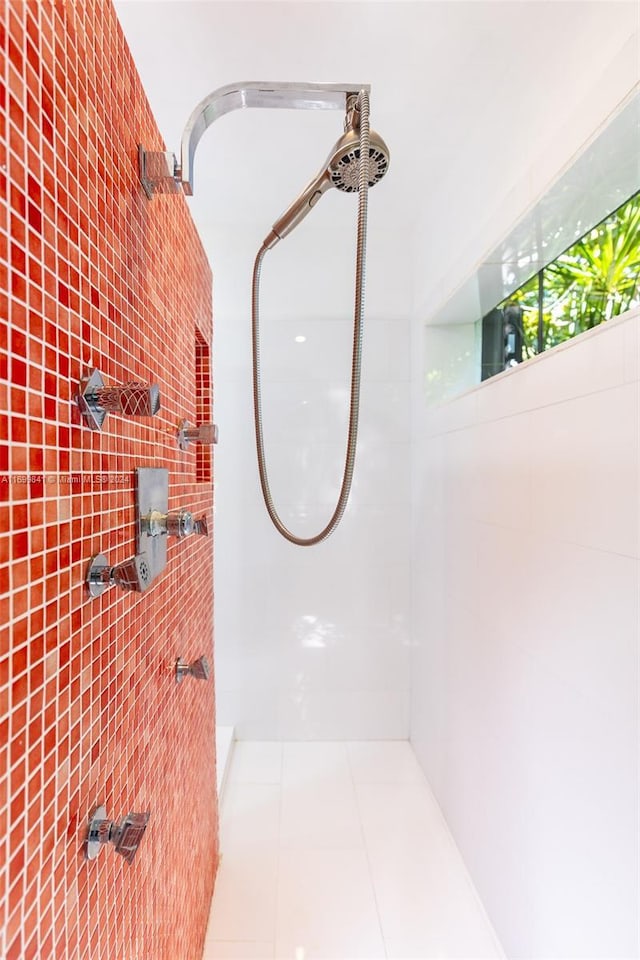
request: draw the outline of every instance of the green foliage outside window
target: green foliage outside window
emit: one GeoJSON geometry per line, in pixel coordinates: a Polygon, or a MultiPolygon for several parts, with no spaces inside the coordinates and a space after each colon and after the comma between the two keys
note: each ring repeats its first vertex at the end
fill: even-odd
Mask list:
{"type": "Polygon", "coordinates": [[[500,305],[501,309],[512,303],[517,303],[523,308],[523,359],[537,354],[624,312],[640,303],[640,193],[638,193],[568,249],[542,271],[542,321],[540,325],[539,301],[541,296],[538,273],[500,305]]]}

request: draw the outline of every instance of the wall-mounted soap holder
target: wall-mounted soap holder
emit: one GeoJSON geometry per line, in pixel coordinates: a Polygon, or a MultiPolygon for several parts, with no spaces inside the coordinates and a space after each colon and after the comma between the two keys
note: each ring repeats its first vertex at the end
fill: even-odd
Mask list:
{"type": "Polygon", "coordinates": [[[91,430],[101,430],[108,412],[116,412],[128,417],[153,416],[160,409],[160,398],[159,387],[155,384],[146,384],[134,382],[110,387],[106,387],[100,371],[94,368],[90,373],[81,380],[76,400],[85,423],[91,430]]]}
{"type": "Polygon", "coordinates": [[[107,819],[105,806],[99,806],[90,817],[85,845],[85,859],[90,860],[95,859],[103,845],[110,843],[114,845],[117,853],[125,858],[127,863],[131,865],[146,829],[150,816],[150,811],[138,813],[130,813],[118,822],[107,819]]]}

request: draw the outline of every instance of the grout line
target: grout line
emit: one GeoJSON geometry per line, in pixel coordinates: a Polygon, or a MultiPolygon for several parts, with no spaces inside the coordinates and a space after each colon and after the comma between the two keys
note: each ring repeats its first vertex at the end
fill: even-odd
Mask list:
{"type": "Polygon", "coordinates": [[[383,946],[385,957],[389,957],[386,940],[383,927],[378,895],[372,868],[368,845],[367,845],[357,787],[354,774],[349,746],[349,742],[345,742],[348,766],[351,778],[360,827],[363,847],[369,873],[370,882],[376,909],[376,914],[378,921],[378,927],[381,941],[383,946]]]}
{"type": "MultiPolygon", "coordinates": [[[[425,774],[425,785],[436,809],[440,828],[457,862],[457,866],[463,875],[467,886],[476,905],[485,922],[487,929],[491,935],[499,957],[507,959],[503,946],[490,919],[483,901],[473,880],[466,862],[450,828],[441,806],[425,774]]],[[[409,740],[411,748],[414,753],[413,748],[409,740]]]]}
{"type": "Polygon", "coordinates": [[[275,878],[274,912],[272,930],[272,939],[273,952],[272,957],[276,956],[278,926],[278,910],[280,898],[281,833],[282,813],[283,775],[284,753],[284,743],[280,741],[280,766],[278,804],[277,831],[275,878]]]}

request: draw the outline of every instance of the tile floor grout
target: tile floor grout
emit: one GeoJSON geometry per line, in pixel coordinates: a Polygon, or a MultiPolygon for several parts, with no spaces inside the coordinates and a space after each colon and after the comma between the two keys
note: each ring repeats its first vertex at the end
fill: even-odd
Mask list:
{"type": "Polygon", "coordinates": [[[380,934],[385,953],[385,960],[388,960],[388,952],[377,893],[374,882],[372,866],[363,826],[361,806],[356,787],[355,777],[348,742],[346,748],[347,760],[349,768],[356,804],[358,811],[361,833],[372,891],[375,904],[380,934]]]}
{"type": "MultiPolygon", "coordinates": [[[[275,958],[275,947],[277,940],[277,925],[278,911],[281,893],[280,886],[280,862],[281,858],[280,849],[281,846],[279,841],[277,845],[276,862],[276,887],[275,906],[273,922],[273,942],[274,948],[273,955],[275,958]]],[[[279,780],[278,805],[278,841],[281,836],[282,824],[282,789],[284,769],[284,745],[281,743],[280,748],[279,769],[280,767],[279,780]]]]}

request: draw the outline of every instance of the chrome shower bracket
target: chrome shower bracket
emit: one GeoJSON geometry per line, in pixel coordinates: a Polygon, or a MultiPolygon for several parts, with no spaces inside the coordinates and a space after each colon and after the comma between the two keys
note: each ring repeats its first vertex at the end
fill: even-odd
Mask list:
{"type": "Polygon", "coordinates": [[[167,537],[153,535],[149,530],[147,519],[152,513],[168,514],[169,474],[167,469],[159,468],[137,468],[136,473],[136,491],[137,551],[146,553],[151,569],[152,580],[164,571],[167,561],[167,537]]]}
{"type": "Polygon", "coordinates": [[[362,91],[370,92],[370,84],[354,84],[299,82],[277,82],[251,81],[232,84],[216,89],[197,105],[188,120],[181,140],[181,159],[179,164],[172,153],[164,151],[146,151],[142,145],[138,149],[139,178],[149,200],[157,193],[177,193],[182,189],[186,195],[193,195],[193,165],[195,152],[202,135],[213,122],[222,116],[237,109],[252,108],[325,109],[346,110],[350,98],[362,91]]]}

